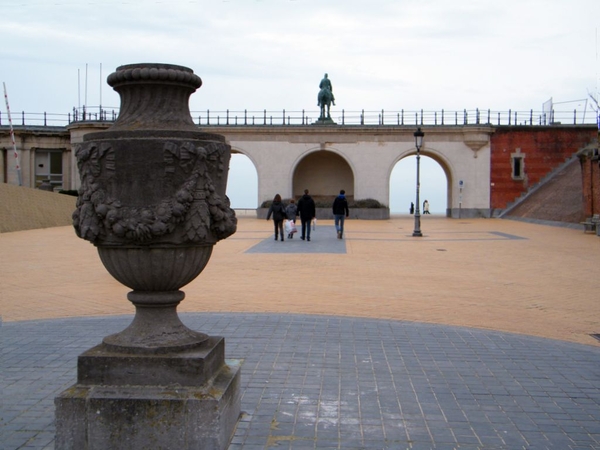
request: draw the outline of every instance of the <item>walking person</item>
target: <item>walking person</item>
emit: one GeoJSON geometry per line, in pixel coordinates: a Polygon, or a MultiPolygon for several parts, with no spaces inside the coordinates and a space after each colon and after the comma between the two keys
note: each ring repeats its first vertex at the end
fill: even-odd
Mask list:
{"type": "Polygon", "coordinates": [[[315,203],[313,199],[309,194],[309,190],[305,188],[304,194],[299,200],[297,204],[297,215],[299,215],[301,220],[301,239],[304,240],[310,241],[311,221],[315,218],[316,214],[316,210],[315,203]]]}
{"type": "Polygon", "coordinates": [[[278,235],[281,234],[281,241],[284,241],[283,226],[283,221],[286,215],[285,207],[283,206],[280,195],[276,194],[270,207],[267,216],[266,220],[270,219],[271,215],[273,215],[275,241],[279,240],[278,239],[278,235]]]}
{"type": "MultiPolygon", "coordinates": [[[[295,224],[296,220],[297,212],[298,209],[294,199],[291,199],[289,204],[286,207],[286,216],[287,220],[291,221],[295,224]]],[[[292,239],[294,233],[290,232],[287,237],[289,238],[287,239],[292,239]]]]}
{"type": "Polygon", "coordinates": [[[430,214],[429,209],[429,204],[428,200],[425,200],[423,203],[423,213],[426,214],[430,214]]]}
{"type": "Polygon", "coordinates": [[[414,204],[415,203],[411,202],[409,212],[410,210],[410,214],[413,215],[414,213],[414,204]]]}
{"type": "Polygon", "coordinates": [[[349,211],[348,204],[347,200],[345,196],[345,190],[341,189],[339,195],[335,199],[333,203],[332,207],[337,235],[338,240],[343,238],[344,224],[345,218],[349,217],[349,211]]]}

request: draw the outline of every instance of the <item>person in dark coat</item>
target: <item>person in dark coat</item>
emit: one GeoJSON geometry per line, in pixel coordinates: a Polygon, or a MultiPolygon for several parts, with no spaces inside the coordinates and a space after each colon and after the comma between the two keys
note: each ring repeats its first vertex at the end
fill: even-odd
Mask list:
{"type": "Polygon", "coordinates": [[[297,215],[299,215],[301,220],[301,239],[304,240],[310,241],[310,232],[311,230],[310,225],[311,221],[316,217],[316,211],[315,202],[309,194],[309,190],[305,188],[304,194],[299,200],[297,204],[297,215]]]}
{"type": "Polygon", "coordinates": [[[335,226],[337,233],[337,239],[343,239],[344,225],[345,218],[349,217],[349,211],[348,204],[347,200],[345,196],[345,190],[340,190],[340,194],[336,197],[333,203],[332,208],[335,222],[335,226]]]}
{"type": "Polygon", "coordinates": [[[415,203],[411,202],[409,211],[412,216],[414,213],[414,204],[415,203]]]}
{"type": "Polygon", "coordinates": [[[276,194],[272,203],[269,209],[266,220],[270,219],[271,215],[273,215],[274,228],[275,240],[278,241],[278,234],[282,235],[281,236],[281,241],[284,241],[283,226],[283,221],[286,216],[286,212],[281,200],[281,196],[278,194],[276,194]]]}

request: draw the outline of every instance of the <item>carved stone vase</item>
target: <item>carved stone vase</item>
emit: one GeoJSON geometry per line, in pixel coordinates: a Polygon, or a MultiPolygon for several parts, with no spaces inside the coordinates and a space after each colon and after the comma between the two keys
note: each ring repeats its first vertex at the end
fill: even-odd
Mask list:
{"type": "Polygon", "coordinates": [[[137,309],[133,321],[124,331],[103,338],[103,343],[78,356],[78,383],[56,399],[57,448],[196,448],[217,449],[226,448],[239,414],[239,368],[236,362],[224,361],[224,339],[188,329],[179,318],[175,308],[185,298],[181,288],[196,278],[208,263],[214,244],[235,232],[237,220],[225,194],[231,148],[222,136],[202,132],[192,123],[188,103],[190,95],[202,85],[201,79],[186,67],[162,64],[135,64],[118,67],[106,80],[121,97],[120,113],[116,122],[107,130],[88,134],[76,150],[81,186],[73,221],[78,236],[94,244],[105,267],[115,279],[132,289],[127,296],[137,309]]]}
{"type": "Polygon", "coordinates": [[[120,67],[108,77],[108,83],[122,96],[119,118],[107,131],[87,134],[76,152],[81,180],[81,187],[74,219],[74,226],[78,236],[92,242],[97,248],[103,264],[112,276],[133,290],[127,297],[136,307],[136,316],[130,327],[122,332],[104,339],[105,344],[115,349],[154,352],[160,352],[189,348],[202,343],[207,337],[184,327],[174,309],[185,296],[179,289],[196,278],[208,262],[214,243],[235,233],[236,219],[225,194],[230,155],[230,149],[222,136],[200,132],[191,119],[188,104],[189,97],[203,82],[188,68],[158,64],[139,64],[120,67]]]}

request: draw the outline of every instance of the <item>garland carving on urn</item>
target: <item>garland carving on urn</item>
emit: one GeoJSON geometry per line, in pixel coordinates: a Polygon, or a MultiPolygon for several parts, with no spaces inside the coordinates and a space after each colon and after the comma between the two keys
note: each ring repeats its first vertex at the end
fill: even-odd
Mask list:
{"type": "Polygon", "coordinates": [[[167,141],[163,148],[163,186],[169,195],[150,205],[126,206],[114,195],[115,173],[115,154],[111,143],[98,144],[94,142],[80,144],[76,150],[77,159],[82,182],[76,210],[73,216],[75,229],[78,236],[93,243],[146,245],[156,243],[162,243],[175,236],[183,243],[195,244],[214,243],[233,234],[236,228],[236,218],[230,207],[228,198],[219,196],[212,176],[221,181],[225,174],[224,154],[228,151],[227,144],[214,142],[200,146],[188,141],[183,142],[167,141]]]}

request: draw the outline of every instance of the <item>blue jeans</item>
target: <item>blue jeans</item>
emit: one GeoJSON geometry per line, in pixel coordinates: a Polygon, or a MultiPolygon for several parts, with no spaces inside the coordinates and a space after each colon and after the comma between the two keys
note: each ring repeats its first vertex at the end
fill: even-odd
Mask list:
{"type": "Polygon", "coordinates": [[[338,232],[343,236],[344,226],[345,216],[344,214],[338,215],[340,214],[336,214],[334,215],[335,223],[335,227],[338,232]]]}

